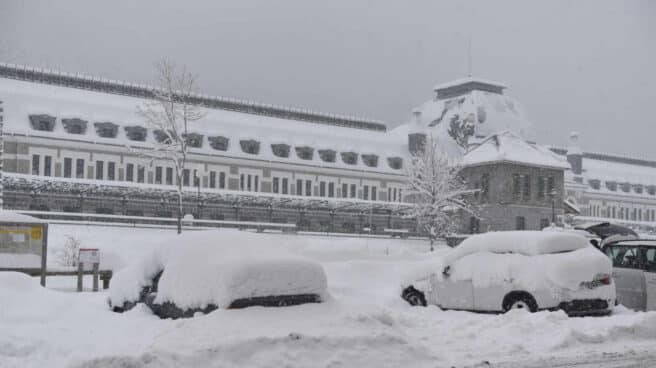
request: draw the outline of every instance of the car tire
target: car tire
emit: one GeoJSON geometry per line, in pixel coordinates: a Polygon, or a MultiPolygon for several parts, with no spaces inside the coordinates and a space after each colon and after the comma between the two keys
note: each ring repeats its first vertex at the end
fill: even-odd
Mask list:
{"type": "Polygon", "coordinates": [[[504,299],[502,307],[504,312],[508,312],[512,309],[522,309],[527,310],[532,313],[537,311],[538,309],[537,303],[533,297],[529,293],[523,292],[510,292],[504,299]]]}
{"type": "Polygon", "coordinates": [[[410,305],[415,306],[425,306],[427,305],[424,293],[416,289],[412,285],[403,290],[402,294],[402,298],[407,301],[410,305]]]}

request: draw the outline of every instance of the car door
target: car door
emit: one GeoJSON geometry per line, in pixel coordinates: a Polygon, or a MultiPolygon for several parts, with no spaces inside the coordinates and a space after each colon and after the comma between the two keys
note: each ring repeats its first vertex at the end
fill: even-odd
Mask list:
{"type": "Polygon", "coordinates": [[[649,247],[645,249],[646,257],[645,272],[646,294],[646,310],[656,310],[656,247],[649,247]]]}
{"type": "Polygon", "coordinates": [[[452,276],[458,266],[457,260],[453,265],[449,266],[449,271],[442,274],[442,278],[434,283],[434,289],[437,305],[444,309],[472,310],[474,309],[473,286],[471,278],[467,279],[456,279],[452,276]]]}
{"type": "Polygon", "coordinates": [[[641,260],[640,245],[619,245],[613,244],[605,247],[605,252],[611,259],[613,263],[613,277],[616,287],[617,301],[628,308],[636,310],[645,310],[646,304],[646,285],[645,274],[643,270],[643,263],[641,260]]]}

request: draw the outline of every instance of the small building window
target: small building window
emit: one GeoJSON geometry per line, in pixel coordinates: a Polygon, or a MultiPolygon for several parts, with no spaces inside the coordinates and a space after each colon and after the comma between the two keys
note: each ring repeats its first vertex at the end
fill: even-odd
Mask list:
{"type": "Polygon", "coordinates": [[[476,217],[472,216],[471,218],[470,216],[470,224],[469,229],[470,234],[475,234],[479,233],[480,229],[480,220],[476,217]]]}
{"type": "Polygon", "coordinates": [[[480,196],[482,201],[484,202],[488,200],[489,190],[489,175],[488,173],[484,173],[481,177],[481,194],[480,196]]]}
{"type": "Polygon", "coordinates": [[[52,132],[54,129],[56,119],[54,116],[43,114],[38,115],[29,115],[29,119],[32,127],[32,129],[40,131],[47,131],[52,132]]]}
{"type": "Polygon", "coordinates": [[[319,196],[321,197],[325,197],[326,195],[326,182],[322,181],[320,182],[319,191],[319,196]]]}
{"type": "Polygon", "coordinates": [[[72,158],[64,158],[64,177],[67,178],[71,178],[72,176],[72,158]]]}
{"type": "Polygon", "coordinates": [[[190,170],[188,169],[183,169],[183,186],[190,186],[190,170]]]}
{"type": "Polygon", "coordinates": [[[77,159],[76,162],[76,178],[84,179],[84,159],[77,159]]]}
{"type": "Polygon", "coordinates": [[[175,137],[175,133],[171,131],[166,132],[168,131],[162,130],[155,130],[153,133],[156,141],[161,144],[171,144],[173,141],[175,137]]]}
{"type": "Polygon", "coordinates": [[[523,178],[523,183],[522,200],[527,201],[531,199],[531,179],[529,175],[524,175],[523,178]]]}
{"type": "Polygon", "coordinates": [[[353,165],[357,164],[358,153],[354,152],[341,152],[340,154],[343,162],[349,165],[353,165]]]}
{"type": "Polygon", "coordinates": [[[333,182],[329,182],[328,185],[328,197],[332,197],[331,198],[335,196],[335,184],[333,182]]]}
{"type": "Polygon", "coordinates": [[[546,193],[550,198],[554,196],[555,194],[555,180],[553,176],[549,176],[548,178],[547,176],[547,193],[546,193]]]}
{"type": "Polygon", "coordinates": [[[173,168],[167,167],[166,170],[166,185],[173,185],[173,168]]]}
{"type": "Polygon", "coordinates": [[[274,177],[273,179],[272,186],[273,193],[278,193],[280,192],[279,183],[280,185],[280,180],[278,177],[274,177]]]}
{"type": "Polygon", "coordinates": [[[342,185],[342,192],[341,194],[342,198],[347,198],[348,196],[348,184],[344,183],[342,185]]]}
{"type": "Polygon", "coordinates": [[[351,184],[350,187],[350,193],[349,197],[352,198],[356,198],[357,194],[357,189],[355,184],[351,184]]]}
{"type": "Polygon", "coordinates": [[[70,119],[62,119],[62,123],[66,131],[71,134],[85,134],[87,126],[87,121],[81,119],[75,118],[70,119]]]}
{"type": "Polygon", "coordinates": [[[208,140],[211,147],[216,150],[223,151],[227,151],[229,146],[229,138],[222,136],[208,136],[208,140]]]}
{"type": "Polygon", "coordinates": [[[372,186],[371,189],[371,200],[376,201],[377,199],[377,188],[376,186],[372,186]]]}
{"type": "Polygon", "coordinates": [[[52,164],[52,157],[50,156],[44,156],[44,171],[43,175],[46,176],[51,176],[52,164]]]}
{"type": "Polygon", "coordinates": [[[118,130],[118,125],[111,122],[97,122],[93,124],[95,125],[97,135],[104,138],[115,138],[117,134],[118,130]]]}
{"type": "Polygon", "coordinates": [[[39,175],[40,173],[40,155],[33,155],[32,158],[32,171],[31,169],[32,175],[39,175]]]}
{"type": "Polygon", "coordinates": [[[104,178],[104,162],[102,161],[96,161],[96,169],[95,167],[96,173],[96,180],[103,180],[104,178]]]}
{"type": "Polygon", "coordinates": [[[362,155],[361,155],[363,163],[367,166],[370,167],[377,167],[378,165],[378,156],[374,154],[364,154],[362,155]]]}
{"type": "Polygon", "coordinates": [[[130,163],[126,164],[126,181],[131,182],[135,181],[134,180],[134,164],[130,163]]]}
{"type": "Polygon", "coordinates": [[[289,156],[290,149],[290,145],[286,144],[272,144],[271,146],[273,154],[278,157],[284,158],[288,158],[289,156]]]}
{"type": "Polygon", "coordinates": [[[225,186],[226,180],[226,175],[224,172],[220,172],[219,175],[219,187],[220,189],[224,189],[226,185],[225,186]]]}
{"type": "Polygon", "coordinates": [[[297,146],[296,148],[295,146],[296,153],[299,158],[305,160],[312,160],[313,158],[314,148],[313,148],[309,146],[297,146]]]}
{"type": "Polygon", "coordinates": [[[215,171],[211,171],[209,174],[209,187],[212,188],[216,188],[216,173],[215,171]]]}
{"type": "Polygon", "coordinates": [[[163,170],[164,169],[160,166],[156,166],[155,171],[155,184],[162,184],[163,170]]]}
{"type": "Polygon", "coordinates": [[[260,142],[255,140],[241,140],[240,143],[241,148],[244,153],[253,154],[259,154],[260,146],[260,142]]]}
{"type": "Polygon", "coordinates": [[[289,194],[288,191],[289,187],[288,178],[282,178],[282,194],[289,194]]]}
{"type": "Polygon", "coordinates": [[[107,173],[107,178],[112,181],[115,180],[115,163],[113,162],[108,162],[107,173]]]}
{"type": "Polygon", "coordinates": [[[516,225],[515,229],[518,230],[524,230],[526,229],[525,222],[525,217],[521,216],[517,216],[519,217],[516,217],[516,225]]]}
{"type": "Polygon", "coordinates": [[[521,195],[521,176],[518,174],[513,174],[512,177],[512,190],[513,198],[518,201],[521,195]]]}
{"type": "Polygon", "coordinates": [[[296,195],[301,196],[303,195],[302,190],[303,192],[303,180],[299,179],[297,179],[296,186],[296,195]]]}
{"type": "Polygon", "coordinates": [[[397,170],[401,169],[403,166],[403,159],[400,157],[389,157],[388,159],[387,157],[388,164],[390,168],[397,170]]]}
{"type": "Polygon", "coordinates": [[[129,140],[136,141],[145,141],[147,136],[147,130],[145,127],[139,126],[125,126],[124,129],[126,133],[126,135],[129,140]]]}
{"type": "Polygon", "coordinates": [[[188,146],[192,148],[202,148],[203,140],[204,135],[196,133],[189,133],[185,135],[183,135],[183,136],[188,146]]]}
{"type": "Polygon", "coordinates": [[[369,187],[368,185],[364,185],[363,194],[363,198],[364,200],[368,200],[369,198],[369,187]]]}
{"type": "Polygon", "coordinates": [[[540,228],[541,230],[545,228],[550,226],[550,222],[549,219],[545,218],[541,218],[543,219],[540,219],[540,228]]]}
{"type": "Polygon", "coordinates": [[[336,151],[329,149],[324,149],[318,151],[320,158],[325,162],[334,163],[336,160],[336,151]]]}
{"type": "Polygon", "coordinates": [[[305,185],[306,196],[311,196],[313,195],[312,190],[312,181],[310,180],[306,180],[305,185]]]}

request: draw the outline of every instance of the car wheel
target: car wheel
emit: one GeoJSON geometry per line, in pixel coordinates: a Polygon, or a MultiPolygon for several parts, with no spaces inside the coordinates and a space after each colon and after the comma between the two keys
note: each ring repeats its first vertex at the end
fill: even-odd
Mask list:
{"type": "Polygon", "coordinates": [[[424,293],[416,289],[412,285],[403,290],[402,297],[405,300],[411,305],[416,306],[425,306],[427,305],[424,293]]]}
{"type": "Polygon", "coordinates": [[[521,309],[526,310],[530,312],[536,312],[538,308],[537,304],[535,300],[530,294],[523,292],[514,292],[509,294],[504,298],[503,307],[504,313],[512,309],[521,309]]]}

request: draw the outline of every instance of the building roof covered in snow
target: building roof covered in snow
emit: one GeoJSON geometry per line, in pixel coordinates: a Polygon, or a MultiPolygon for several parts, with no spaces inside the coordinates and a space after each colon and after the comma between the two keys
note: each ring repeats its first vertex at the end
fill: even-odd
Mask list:
{"type": "Polygon", "coordinates": [[[526,140],[512,132],[507,131],[494,134],[488,137],[464,155],[462,164],[466,166],[473,166],[494,163],[510,163],[559,169],[568,169],[570,166],[566,160],[558,156],[547,148],[527,142],[526,140]]]}
{"type": "MultiPolygon", "coordinates": [[[[199,95],[197,103],[207,108],[207,116],[191,124],[189,129],[196,141],[190,149],[191,153],[252,159],[395,174],[402,174],[403,162],[408,155],[407,138],[399,139],[386,131],[385,125],[379,122],[304,111],[199,95]]],[[[151,131],[137,113],[137,107],[152,96],[152,87],[36,69],[0,64],[0,93],[4,102],[5,118],[4,133],[36,137],[43,137],[142,148],[152,147],[158,138],[156,131],[151,131]]]]}

